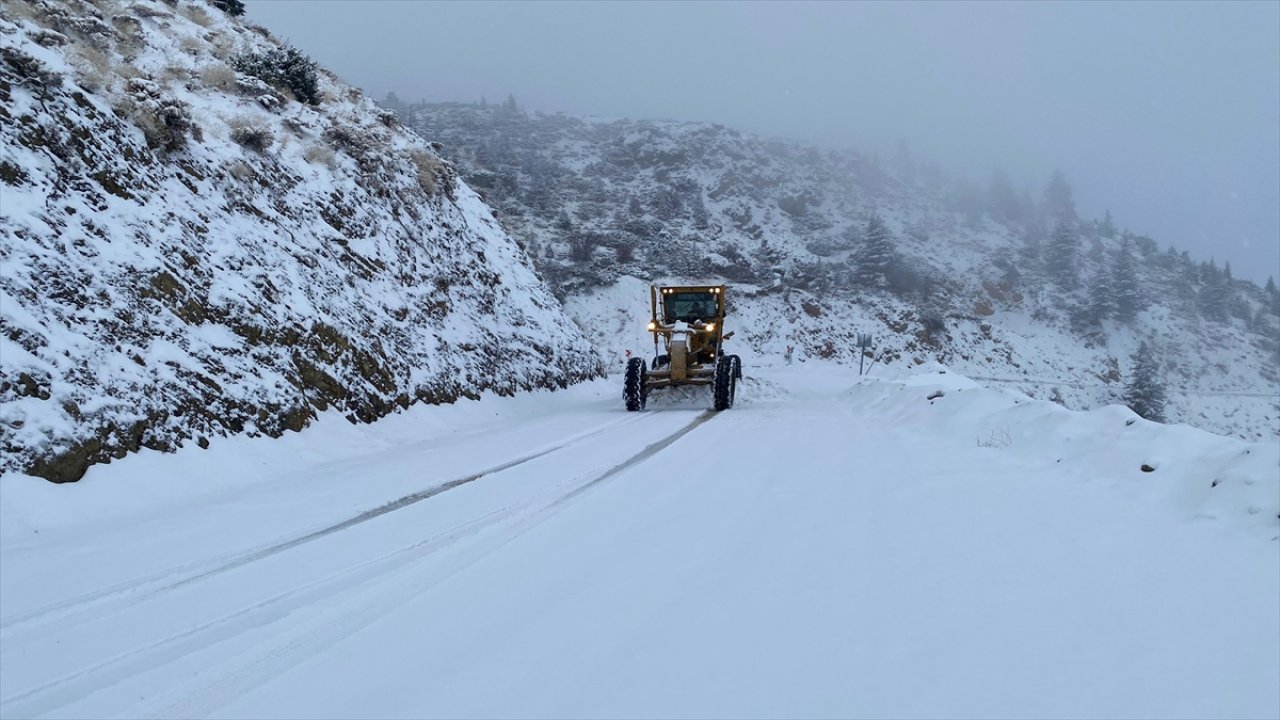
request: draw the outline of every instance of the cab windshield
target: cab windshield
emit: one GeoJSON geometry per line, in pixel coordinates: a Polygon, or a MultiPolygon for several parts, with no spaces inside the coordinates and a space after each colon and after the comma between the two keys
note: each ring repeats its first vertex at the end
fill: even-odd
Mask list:
{"type": "Polygon", "coordinates": [[[717,296],[709,292],[677,292],[665,294],[663,298],[664,323],[669,324],[679,321],[690,322],[697,320],[705,321],[717,316],[718,312],[717,296]]]}

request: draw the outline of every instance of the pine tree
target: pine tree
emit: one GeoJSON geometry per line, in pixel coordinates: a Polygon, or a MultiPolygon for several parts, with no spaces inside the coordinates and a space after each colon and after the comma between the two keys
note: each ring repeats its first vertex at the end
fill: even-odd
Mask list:
{"type": "Polygon", "coordinates": [[[1227,320],[1229,315],[1227,286],[1226,281],[1212,257],[1208,264],[1202,264],[1200,268],[1201,287],[1198,296],[1197,304],[1202,316],[1209,319],[1222,322],[1227,320]]]}
{"type": "Polygon", "coordinates": [[[1268,319],[1269,309],[1264,305],[1260,305],[1257,309],[1249,323],[1249,329],[1256,334],[1265,335],[1268,327],[1268,319]]]}
{"type": "Polygon", "coordinates": [[[1099,229],[1103,237],[1112,238],[1116,235],[1116,229],[1109,208],[1105,213],[1099,229]]]}
{"type": "Polygon", "coordinates": [[[995,170],[988,184],[987,195],[987,207],[990,214],[994,217],[1004,222],[1019,222],[1023,219],[1020,210],[1018,198],[1005,174],[999,170],[995,170]]]}
{"type": "Polygon", "coordinates": [[[1096,274],[1089,286],[1088,297],[1088,314],[1089,320],[1092,324],[1099,325],[1104,321],[1115,315],[1116,310],[1115,295],[1112,283],[1112,276],[1104,271],[1096,274]]]}
{"type": "Polygon", "coordinates": [[[1198,295],[1196,286],[1199,281],[1199,274],[1187,251],[1182,251],[1178,257],[1175,275],[1175,291],[1184,308],[1193,313],[1198,313],[1198,295]]]}
{"type": "Polygon", "coordinates": [[[856,283],[860,285],[882,285],[885,279],[885,273],[893,262],[895,251],[893,236],[886,224],[878,215],[873,215],[868,222],[862,241],[861,247],[856,257],[854,273],[856,283]]]}
{"type": "Polygon", "coordinates": [[[698,230],[704,230],[708,228],[710,223],[710,217],[703,198],[701,188],[695,188],[691,195],[689,204],[692,223],[694,228],[698,230]]]}
{"type": "Polygon", "coordinates": [[[1123,322],[1129,322],[1133,320],[1141,309],[1141,297],[1138,286],[1137,275],[1132,256],[1128,239],[1125,239],[1111,269],[1111,285],[1114,292],[1115,312],[1117,318],[1123,322]]]}
{"type": "Polygon", "coordinates": [[[1055,170],[1046,188],[1044,196],[1044,208],[1051,222],[1071,224],[1077,219],[1072,190],[1060,171],[1055,170]]]}
{"type": "Polygon", "coordinates": [[[1087,258],[1091,266],[1102,268],[1105,264],[1107,259],[1104,247],[1097,233],[1096,228],[1091,228],[1091,232],[1088,238],[1088,247],[1087,258]]]}
{"type": "Polygon", "coordinates": [[[1164,412],[1166,400],[1165,389],[1158,376],[1159,366],[1145,340],[1132,357],[1133,373],[1124,393],[1123,402],[1134,412],[1145,419],[1157,422],[1164,422],[1164,412]]]}
{"type": "Polygon", "coordinates": [[[1043,259],[1044,241],[1045,230],[1039,219],[1035,218],[1034,215],[1029,215],[1030,220],[1021,236],[1022,243],[1018,251],[1024,261],[1026,267],[1033,269],[1039,268],[1043,259]]]}
{"type": "Polygon", "coordinates": [[[1059,220],[1044,251],[1046,270],[1054,282],[1062,289],[1074,289],[1077,284],[1077,268],[1078,240],[1075,232],[1070,223],[1059,220]]]}

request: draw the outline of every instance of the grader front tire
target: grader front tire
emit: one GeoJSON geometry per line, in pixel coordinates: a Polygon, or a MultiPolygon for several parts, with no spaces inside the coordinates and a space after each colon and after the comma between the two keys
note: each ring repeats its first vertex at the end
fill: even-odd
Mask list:
{"type": "Polygon", "coordinates": [[[646,395],[644,386],[647,373],[644,358],[631,358],[628,362],[625,375],[623,395],[626,411],[639,411],[644,409],[646,402],[646,395]]]}
{"type": "Polygon", "coordinates": [[[733,356],[721,356],[717,363],[714,381],[714,409],[719,412],[733,407],[737,378],[740,374],[740,362],[734,362],[738,359],[733,356]]]}

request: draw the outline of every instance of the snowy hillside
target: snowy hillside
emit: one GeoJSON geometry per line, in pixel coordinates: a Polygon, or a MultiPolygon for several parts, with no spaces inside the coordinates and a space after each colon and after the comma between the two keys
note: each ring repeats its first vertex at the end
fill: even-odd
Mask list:
{"type": "Polygon", "coordinates": [[[242,437],[169,455],[146,451],[64,486],[15,475],[0,487],[0,717],[702,717],[1273,718],[1280,714],[1280,448],[1142,420],[1120,406],[1079,413],[1011,391],[989,389],[937,365],[860,380],[849,368],[812,360],[804,366],[750,367],[734,409],[712,414],[707,393],[654,395],[646,412],[624,413],[616,377],[568,389],[413,408],[370,425],[351,425],[329,412],[309,432],[272,440],[242,437]]]}
{"type": "Polygon", "coordinates": [[[776,359],[789,344],[801,355],[857,364],[856,332],[873,334],[877,363],[898,368],[940,360],[977,378],[1080,409],[1118,402],[1132,373],[1134,355],[1144,341],[1151,347],[1169,396],[1166,419],[1248,439],[1280,439],[1280,292],[1231,278],[1230,270],[1158,245],[1155,240],[1115,228],[1111,221],[1076,218],[1069,185],[1018,192],[999,174],[986,186],[942,175],[935,166],[902,155],[887,162],[853,152],[832,152],[753,137],[720,126],[662,121],[602,121],[522,113],[513,101],[501,105],[405,104],[388,97],[387,103],[421,133],[444,142],[447,154],[496,211],[504,227],[530,252],[542,273],[613,358],[646,345],[634,314],[646,312],[648,281],[723,279],[730,283],[739,339],[754,355],[776,359]],[[882,219],[889,241],[873,273],[866,229],[874,216],[882,219]],[[1065,271],[1054,220],[1066,219],[1065,271]],[[627,316],[626,323],[594,322],[601,317],[627,316]]]}
{"type": "Polygon", "coordinates": [[[228,434],[273,435],[307,426],[319,411],[333,408],[353,421],[369,421],[418,402],[448,402],[462,396],[566,385],[600,374],[593,351],[486,206],[429,145],[359,93],[257,27],[249,27],[205,2],[5,0],[0,23],[0,457],[0,472],[19,470],[57,481],[77,480],[89,465],[144,448],[170,449],[228,434]]]}

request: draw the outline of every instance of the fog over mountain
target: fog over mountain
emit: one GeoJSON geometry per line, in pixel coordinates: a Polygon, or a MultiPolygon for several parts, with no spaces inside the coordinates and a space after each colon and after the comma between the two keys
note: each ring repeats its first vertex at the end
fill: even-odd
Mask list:
{"type": "Polygon", "coordinates": [[[441,3],[248,0],[248,18],[284,37],[377,98],[394,91],[406,100],[501,100],[513,93],[528,111],[719,122],[738,129],[825,146],[852,147],[889,157],[904,140],[917,160],[938,162],[944,170],[985,182],[997,168],[1038,195],[1054,168],[1071,180],[1082,217],[1100,217],[1109,209],[1119,225],[1196,255],[1231,263],[1237,276],[1263,283],[1280,265],[1280,3],[945,3],[441,3]]]}

